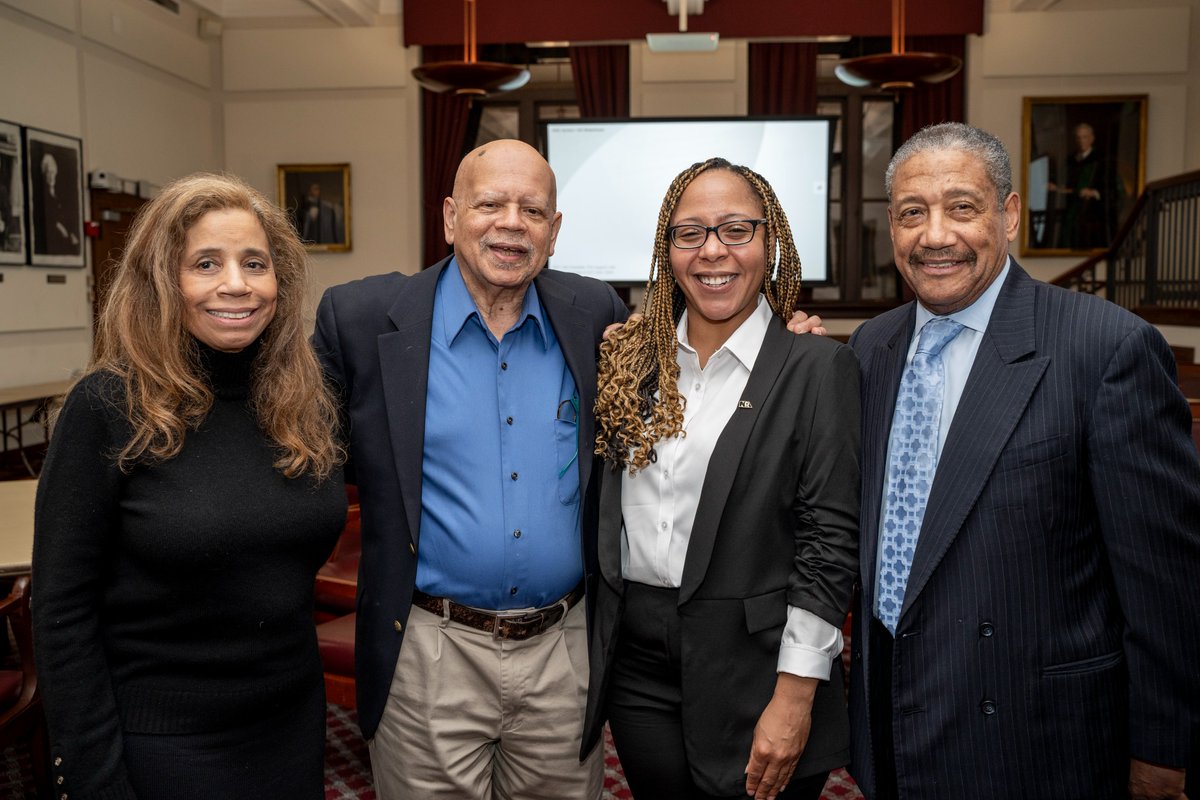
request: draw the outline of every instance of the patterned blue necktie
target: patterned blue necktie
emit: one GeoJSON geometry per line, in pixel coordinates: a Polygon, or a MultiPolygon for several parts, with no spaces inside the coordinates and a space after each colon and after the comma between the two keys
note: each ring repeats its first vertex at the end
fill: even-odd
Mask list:
{"type": "Polygon", "coordinates": [[[880,572],[876,602],[876,615],[894,636],[902,606],[916,545],[937,463],[937,445],[943,398],[944,364],[940,354],[944,347],[960,333],[964,325],[949,318],[935,317],[927,322],[921,330],[916,353],[904,373],[897,398],[891,432],[881,547],[880,572]]]}

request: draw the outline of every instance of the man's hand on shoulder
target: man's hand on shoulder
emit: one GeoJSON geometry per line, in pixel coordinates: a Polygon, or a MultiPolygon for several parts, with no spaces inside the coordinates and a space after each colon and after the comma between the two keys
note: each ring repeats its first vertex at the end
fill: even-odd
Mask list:
{"type": "Polygon", "coordinates": [[[1158,765],[1136,759],[1131,759],[1129,786],[1129,794],[1132,800],[1188,800],[1184,793],[1186,774],[1185,770],[1158,765]]]}
{"type": "Polygon", "coordinates": [[[828,335],[828,331],[822,324],[822,319],[816,315],[809,316],[806,312],[800,310],[796,310],[787,324],[787,329],[795,334],[799,334],[812,333],[820,336],[824,336],[828,335]]]}

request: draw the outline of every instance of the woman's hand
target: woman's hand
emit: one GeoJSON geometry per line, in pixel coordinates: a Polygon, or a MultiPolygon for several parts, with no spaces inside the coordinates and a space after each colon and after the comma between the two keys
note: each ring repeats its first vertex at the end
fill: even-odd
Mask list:
{"type": "Polygon", "coordinates": [[[746,794],[758,800],[772,800],[785,788],[808,741],[812,722],[811,713],[817,680],[780,672],[778,676],[774,695],[762,713],[755,728],[750,756],[746,769],[746,794]]]}

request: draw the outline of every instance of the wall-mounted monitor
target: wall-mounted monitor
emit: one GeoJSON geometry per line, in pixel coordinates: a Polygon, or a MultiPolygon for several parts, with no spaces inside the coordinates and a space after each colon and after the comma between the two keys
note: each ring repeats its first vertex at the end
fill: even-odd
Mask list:
{"type": "Polygon", "coordinates": [[[824,116],[799,118],[643,119],[612,121],[576,120],[546,123],[545,138],[548,160],[557,177],[558,207],[564,218],[550,266],[620,284],[641,284],[647,280],[658,213],[671,179],[690,165],[716,155],[750,167],[770,181],[787,215],[802,263],[805,284],[828,282],[829,183],[833,120],[824,116]]]}

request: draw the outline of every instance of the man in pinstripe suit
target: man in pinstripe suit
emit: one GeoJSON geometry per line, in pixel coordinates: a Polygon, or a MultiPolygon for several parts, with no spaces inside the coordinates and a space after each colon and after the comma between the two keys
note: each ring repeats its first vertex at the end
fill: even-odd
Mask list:
{"type": "Polygon", "coordinates": [[[919,300],[865,323],[851,339],[863,371],[863,491],[860,600],[854,615],[851,704],[854,775],[869,798],[1045,798],[1182,797],[1200,682],[1200,465],[1190,434],[1190,410],[1176,386],[1172,354],[1157,329],[1107,301],[1033,281],[1006,253],[1017,232],[1020,209],[1005,148],[988,133],[956,123],[924,129],[898,151],[887,171],[890,225],[897,266],[919,300]],[[934,317],[949,317],[962,326],[941,352],[944,369],[932,484],[921,495],[915,547],[901,560],[886,542],[898,499],[889,454],[909,446],[892,417],[923,324],[934,317]],[[886,614],[879,603],[881,579],[896,604],[886,614]]]}

